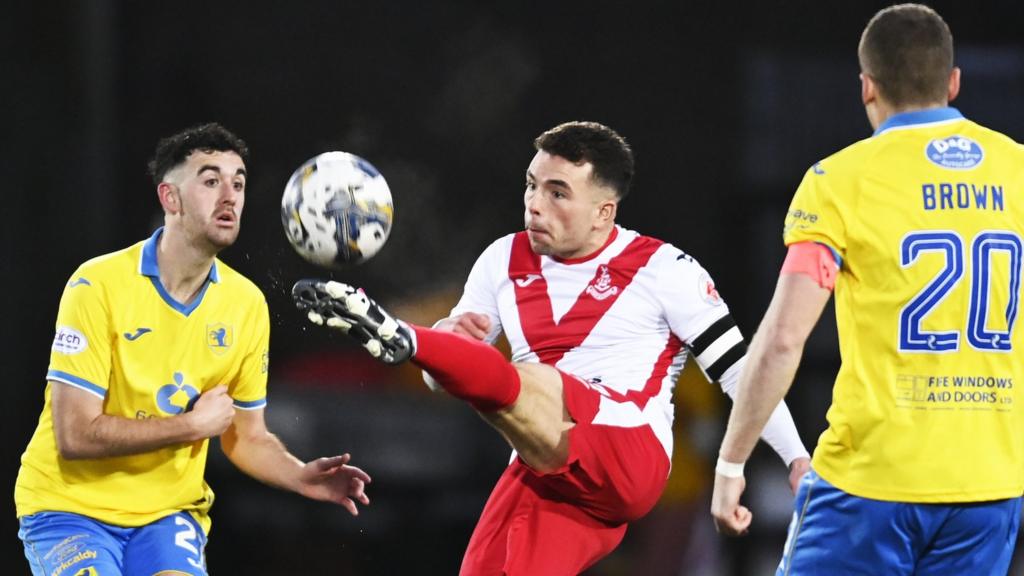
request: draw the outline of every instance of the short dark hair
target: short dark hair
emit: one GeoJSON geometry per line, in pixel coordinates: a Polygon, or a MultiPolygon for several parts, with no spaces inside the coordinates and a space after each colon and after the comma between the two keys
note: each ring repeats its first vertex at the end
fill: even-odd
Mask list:
{"type": "Polygon", "coordinates": [[[195,151],[232,151],[239,155],[244,163],[248,164],[249,151],[245,142],[233,133],[217,123],[205,123],[184,130],[171,136],[161,139],[157,144],[153,158],[148,162],[148,171],[156,185],[160,184],[168,172],[181,164],[195,151]]]}
{"type": "Polygon", "coordinates": [[[953,67],[953,40],[949,27],[939,14],[929,7],[919,4],[899,4],[880,10],[868,23],[861,37],[858,53],[861,70],[875,82],[882,97],[896,106],[929,104],[947,101],[950,74],[953,67]]]}
{"type": "Polygon", "coordinates": [[[543,133],[534,140],[534,145],[537,150],[562,157],[576,164],[590,162],[593,166],[592,177],[601,184],[613,188],[619,201],[628,194],[634,171],[634,158],[631,148],[624,138],[607,126],[594,122],[573,121],[561,124],[543,133]]]}

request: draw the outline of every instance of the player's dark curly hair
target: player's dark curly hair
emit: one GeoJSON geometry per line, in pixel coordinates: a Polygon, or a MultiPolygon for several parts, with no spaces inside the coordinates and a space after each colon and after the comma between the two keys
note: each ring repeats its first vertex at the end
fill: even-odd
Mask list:
{"type": "Polygon", "coordinates": [[[535,139],[534,145],[537,150],[562,157],[576,164],[590,162],[593,166],[592,177],[598,182],[613,189],[618,199],[623,199],[629,192],[634,172],[634,158],[630,145],[616,132],[607,126],[594,122],[573,121],[561,124],[543,133],[535,139]]]}
{"type": "Polygon", "coordinates": [[[929,7],[919,4],[899,4],[880,10],[868,23],[861,37],[858,53],[862,72],[872,78],[883,98],[895,106],[926,105],[946,102],[954,55],[952,35],[948,26],[941,16],[929,7]]]}
{"type": "Polygon", "coordinates": [[[157,144],[154,156],[148,163],[148,171],[156,185],[160,184],[168,172],[183,163],[190,154],[197,150],[206,152],[213,151],[232,151],[239,155],[244,163],[248,164],[249,151],[245,141],[217,123],[206,123],[189,128],[171,136],[161,139],[157,144]]]}

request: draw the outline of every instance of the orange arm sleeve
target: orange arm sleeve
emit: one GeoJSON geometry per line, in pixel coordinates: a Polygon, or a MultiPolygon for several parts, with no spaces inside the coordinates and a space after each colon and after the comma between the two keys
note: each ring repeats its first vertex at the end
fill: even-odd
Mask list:
{"type": "Polygon", "coordinates": [[[807,275],[822,287],[830,290],[834,289],[839,266],[838,258],[831,249],[822,244],[814,242],[798,242],[789,246],[788,253],[779,274],[787,274],[798,273],[807,275]]]}

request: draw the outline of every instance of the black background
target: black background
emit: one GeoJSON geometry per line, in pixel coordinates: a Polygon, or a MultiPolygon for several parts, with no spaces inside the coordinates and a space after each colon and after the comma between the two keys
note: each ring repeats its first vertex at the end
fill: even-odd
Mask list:
{"type": "MultiPolygon", "coordinates": [[[[339,148],[366,157],[385,174],[394,195],[397,221],[386,249],[371,262],[333,276],[365,287],[375,298],[427,323],[445,313],[478,252],[494,238],[521,227],[522,178],[536,134],[564,120],[597,120],[618,129],[635,147],[638,171],[633,193],[620,208],[620,224],[680,245],[710,270],[745,334],[751,335],[767,304],[782,256],[781,221],[789,199],[808,165],[871,132],[860,103],[856,43],[879,2],[646,3],[560,2],[207,2],[143,3],[100,0],[85,2],[13,2],[0,22],[4,115],[0,152],[5,214],[1,268],[7,308],[0,379],[6,388],[5,449],[0,475],[11,494],[22,451],[38,418],[57,303],[66,278],[85,259],[126,246],[152,233],[160,209],[144,168],[156,139],[198,122],[219,121],[247,139],[252,151],[242,235],[221,257],[256,282],[268,296],[273,322],[269,423],[301,458],[348,450],[374,477],[373,504],[355,519],[336,508],[265,488],[233,469],[214,449],[207,476],[218,495],[208,559],[212,574],[453,574],[476,517],[508,454],[495,434],[458,402],[425,393],[409,373],[382,372],[348,345],[304,328],[285,294],[295,278],[327,274],[299,260],[280,231],[279,196],[291,170],[318,152],[339,148]]],[[[1024,141],[1024,10],[1018,2],[935,2],[952,27],[963,72],[963,95],[956,103],[967,116],[1024,141]]],[[[838,360],[830,311],[815,334],[789,400],[809,448],[820,433],[838,360]]],[[[676,574],[754,574],[778,561],[788,504],[783,493],[782,512],[745,540],[728,543],[710,536],[704,564],[687,556],[676,574]]],[[[622,550],[592,572],[596,574],[649,574],[638,543],[628,539],[622,550]]],[[[8,573],[27,573],[10,497],[0,546],[8,573]]],[[[710,522],[704,497],[673,529],[705,533],[710,522]]],[[[695,440],[713,451],[725,419],[720,417],[695,440]]],[[[761,449],[767,475],[777,484],[784,471],[761,449]]]]}

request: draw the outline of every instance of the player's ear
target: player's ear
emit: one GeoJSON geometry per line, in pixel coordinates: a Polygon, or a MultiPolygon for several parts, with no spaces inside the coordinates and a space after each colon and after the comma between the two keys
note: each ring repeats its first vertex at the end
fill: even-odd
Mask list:
{"type": "Polygon", "coordinates": [[[161,205],[165,212],[169,214],[177,214],[180,210],[180,197],[178,188],[173,184],[166,182],[161,182],[157,188],[158,197],[161,205]]]}
{"type": "Polygon", "coordinates": [[[611,200],[602,203],[599,207],[598,217],[603,221],[610,221],[614,222],[617,214],[617,201],[611,200]]]}
{"type": "Polygon", "coordinates": [[[878,95],[877,92],[877,86],[871,77],[862,72],[859,76],[861,81],[862,87],[861,93],[862,99],[862,103],[866,106],[870,104],[876,100],[878,95]]]}
{"type": "Polygon", "coordinates": [[[953,101],[958,96],[960,89],[961,71],[957,66],[952,68],[949,81],[947,103],[953,101]]]}

